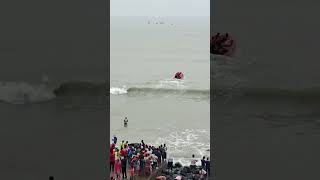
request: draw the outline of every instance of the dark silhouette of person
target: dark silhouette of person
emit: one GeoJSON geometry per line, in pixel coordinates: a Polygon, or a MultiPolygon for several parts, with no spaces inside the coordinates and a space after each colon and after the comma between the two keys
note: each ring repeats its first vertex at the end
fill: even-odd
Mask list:
{"type": "Polygon", "coordinates": [[[208,157],[207,160],[205,162],[206,171],[209,177],[210,175],[210,161],[208,157]]]}
{"type": "Polygon", "coordinates": [[[121,160],[121,165],[122,175],[123,179],[127,178],[127,161],[126,157],[123,157],[121,160]]]}
{"type": "Polygon", "coordinates": [[[127,127],[128,123],[128,121],[127,117],[125,117],[124,122],[124,127],[127,127]]]}
{"type": "Polygon", "coordinates": [[[205,160],[206,162],[205,157],[204,155],[202,160],[201,158],[201,167],[204,168],[205,168],[205,160]]]}

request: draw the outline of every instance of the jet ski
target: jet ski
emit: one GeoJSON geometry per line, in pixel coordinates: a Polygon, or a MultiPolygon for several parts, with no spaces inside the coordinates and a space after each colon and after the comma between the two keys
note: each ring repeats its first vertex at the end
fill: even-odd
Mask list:
{"type": "Polygon", "coordinates": [[[184,77],[184,74],[181,72],[176,72],[174,76],[174,79],[181,79],[181,81],[184,77]]]}
{"type": "Polygon", "coordinates": [[[235,51],[235,47],[236,43],[234,38],[227,33],[223,34],[219,33],[216,33],[215,35],[211,37],[210,42],[210,53],[212,54],[229,56],[233,56],[233,55],[235,51]]]}

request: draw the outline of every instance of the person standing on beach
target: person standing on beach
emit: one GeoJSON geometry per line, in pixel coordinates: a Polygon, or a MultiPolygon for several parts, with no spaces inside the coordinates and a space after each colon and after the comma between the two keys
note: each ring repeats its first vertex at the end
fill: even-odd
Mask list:
{"type": "Polygon", "coordinates": [[[151,173],[151,162],[152,164],[150,157],[150,156],[148,153],[145,158],[145,173],[146,175],[150,175],[151,173]]]}
{"type": "Polygon", "coordinates": [[[120,177],[121,162],[120,159],[117,159],[115,163],[115,168],[116,178],[119,179],[120,177]]]}
{"type": "Polygon", "coordinates": [[[205,165],[206,159],[205,161],[205,157],[204,155],[202,160],[201,158],[201,166],[204,170],[205,169],[205,165]]]}
{"type": "Polygon", "coordinates": [[[166,155],[167,157],[166,151],[166,147],[161,145],[160,147],[161,151],[162,160],[165,161],[166,161],[166,155]]]}
{"type": "Polygon", "coordinates": [[[161,160],[162,156],[161,152],[159,148],[156,148],[154,152],[155,156],[156,154],[157,160],[157,164],[160,165],[161,164],[161,160]]]}
{"type": "Polygon", "coordinates": [[[195,158],[195,157],[194,153],[192,156],[190,168],[191,168],[191,171],[194,171],[196,169],[196,165],[197,161],[195,158]]]}
{"type": "Polygon", "coordinates": [[[164,147],[163,147],[166,152],[167,150],[166,143],[165,145],[164,143],[164,147]]]}
{"type": "Polygon", "coordinates": [[[110,160],[109,158],[110,164],[110,170],[113,174],[114,171],[115,163],[115,153],[114,152],[110,152],[110,160]]]}
{"type": "Polygon", "coordinates": [[[144,174],[145,170],[145,163],[144,154],[142,154],[139,156],[140,160],[139,158],[140,162],[140,174],[144,174]]]}
{"type": "Polygon", "coordinates": [[[127,178],[127,161],[126,157],[120,157],[122,158],[121,161],[121,167],[122,175],[123,179],[127,178]]]}
{"type": "Polygon", "coordinates": [[[133,180],[134,179],[134,175],[135,173],[133,163],[131,163],[130,166],[130,180],[133,180]]]}
{"type": "Polygon", "coordinates": [[[128,121],[127,117],[125,117],[124,122],[124,127],[127,127],[128,123],[128,121]]]}
{"type": "Polygon", "coordinates": [[[122,149],[121,147],[120,154],[122,157],[126,157],[128,153],[126,148],[128,147],[125,145],[124,146],[122,149]]]}
{"type": "Polygon", "coordinates": [[[206,162],[205,160],[205,165],[208,176],[210,176],[210,161],[208,156],[206,162]]]}
{"type": "Polygon", "coordinates": [[[123,139],[120,145],[120,148],[123,149],[125,142],[124,144],[124,140],[123,139]]]}

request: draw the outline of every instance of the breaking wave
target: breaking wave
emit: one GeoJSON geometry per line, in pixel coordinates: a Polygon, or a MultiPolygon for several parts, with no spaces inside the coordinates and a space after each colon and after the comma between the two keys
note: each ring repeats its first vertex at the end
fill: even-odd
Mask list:
{"type": "MultiPolygon", "coordinates": [[[[196,97],[201,97],[210,98],[210,89],[192,89],[184,87],[182,88],[162,87],[124,87],[111,87],[109,93],[107,91],[108,87],[108,83],[98,83],[77,81],[52,84],[45,83],[35,84],[24,82],[0,82],[0,101],[13,104],[17,104],[36,103],[49,101],[62,96],[108,96],[109,94],[113,95],[131,95],[135,96],[146,95],[180,95],[196,97]]],[[[213,96],[219,96],[227,94],[238,96],[261,98],[267,97],[270,98],[309,98],[320,99],[320,87],[316,88],[302,89],[288,89],[266,88],[236,88],[224,89],[218,88],[213,89],[213,96]]]]}
{"type": "MultiPolygon", "coordinates": [[[[165,144],[168,148],[169,155],[170,157],[174,157],[174,161],[179,162],[183,165],[189,165],[191,160],[191,155],[195,153],[200,160],[203,156],[209,157],[207,156],[210,156],[210,132],[204,129],[184,129],[186,130],[181,130],[177,132],[172,132],[168,134],[165,138],[161,138],[159,137],[156,142],[156,144],[165,144]],[[185,158],[188,157],[190,158],[185,158]]],[[[198,162],[198,165],[201,165],[201,162],[198,162]]]]}
{"type": "Polygon", "coordinates": [[[210,95],[210,90],[192,89],[179,89],[165,88],[161,88],[143,87],[133,87],[129,88],[123,87],[111,87],[110,90],[110,94],[116,95],[127,94],[136,94],[134,95],[143,94],[169,94],[188,95],[210,95]]]}
{"type": "Polygon", "coordinates": [[[55,98],[55,94],[49,89],[47,85],[43,84],[40,84],[36,85],[23,82],[0,82],[0,101],[13,104],[17,104],[34,103],[46,101],[50,100],[55,98]]]}
{"type": "Polygon", "coordinates": [[[43,83],[37,84],[25,82],[0,82],[0,102],[3,102],[13,104],[20,104],[37,103],[49,101],[54,99],[60,96],[78,96],[82,95],[99,96],[106,96],[106,83],[98,83],[84,82],[78,81],[80,82],[50,83],[43,83]]]}

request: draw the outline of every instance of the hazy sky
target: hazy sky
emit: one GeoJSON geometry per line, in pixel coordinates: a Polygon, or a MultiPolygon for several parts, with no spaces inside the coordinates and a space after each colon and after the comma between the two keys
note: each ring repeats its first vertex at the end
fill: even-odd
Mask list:
{"type": "Polygon", "coordinates": [[[210,0],[111,0],[110,5],[111,12],[111,16],[210,16],[210,0]]]}

